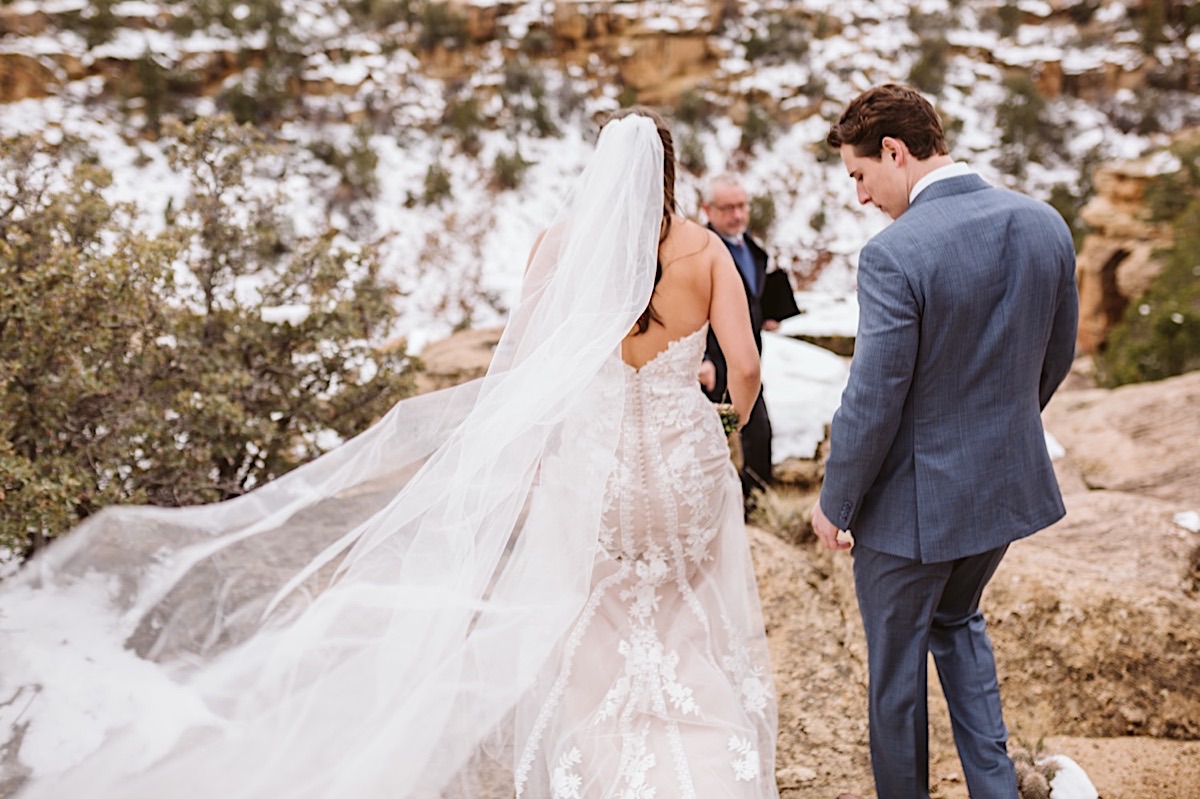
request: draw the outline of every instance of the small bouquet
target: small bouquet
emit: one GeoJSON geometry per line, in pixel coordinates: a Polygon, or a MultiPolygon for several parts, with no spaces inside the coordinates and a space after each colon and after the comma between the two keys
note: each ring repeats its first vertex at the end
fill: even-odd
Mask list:
{"type": "Polygon", "coordinates": [[[716,403],[715,406],[727,437],[738,430],[739,415],[733,405],[729,403],[716,403]]]}

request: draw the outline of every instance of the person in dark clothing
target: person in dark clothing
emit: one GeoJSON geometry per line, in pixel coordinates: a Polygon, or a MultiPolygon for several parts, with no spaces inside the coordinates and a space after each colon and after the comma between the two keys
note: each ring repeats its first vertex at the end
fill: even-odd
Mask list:
{"type": "MultiPolygon", "coordinates": [[[[731,174],[721,174],[711,179],[705,188],[701,205],[711,229],[718,234],[729,250],[738,269],[746,294],[756,346],[762,351],[761,331],[777,329],[781,320],[797,313],[790,283],[785,272],[768,272],[769,257],[760,244],[749,235],[749,202],[747,193],[738,177],[731,174]]],[[[752,506],[751,491],[764,489],[772,483],[772,428],[764,397],[760,391],[748,421],[740,433],[743,458],[741,477],[748,513],[752,506]]],[[[706,395],[714,402],[724,402],[727,368],[725,358],[716,339],[710,331],[699,378],[706,395]]]]}

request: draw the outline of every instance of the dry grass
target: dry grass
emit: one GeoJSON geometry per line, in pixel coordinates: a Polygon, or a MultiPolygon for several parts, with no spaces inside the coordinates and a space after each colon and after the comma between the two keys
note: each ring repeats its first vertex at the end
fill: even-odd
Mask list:
{"type": "Polygon", "coordinates": [[[813,535],[811,523],[811,509],[819,495],[819,490],[781,485],[762,491],[754,491],[753,498],[755,504],[748,520],[753,525],[771,533],[790,544],[797,545],[810,539],[813,535]]]}

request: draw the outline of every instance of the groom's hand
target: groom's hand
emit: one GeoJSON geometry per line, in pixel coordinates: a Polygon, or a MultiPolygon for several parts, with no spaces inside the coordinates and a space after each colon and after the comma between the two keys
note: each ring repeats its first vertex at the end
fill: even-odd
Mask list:
{"type": "Polygon", "coordinates": [[[839,540],[839,529],[825,516],[818,501],[814,506],[812,512],[812,526],[814,531],[826,548],[833,550],[845,550],[851,548],[851,541],[839,540]]]}

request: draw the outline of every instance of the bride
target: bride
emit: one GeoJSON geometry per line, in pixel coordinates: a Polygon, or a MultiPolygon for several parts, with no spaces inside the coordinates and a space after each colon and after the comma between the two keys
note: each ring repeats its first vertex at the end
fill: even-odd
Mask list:
{"type": "MultiPolygon", "coordinates": [[[[50,548],[5,585],[0,608],[48,592],[116,629],[143,666],[144,709],[93,727],[70,768],[35,770],[20,797],[344,798],[521,796],[545,799],[608,797],[778,797],[773,775],[776,703],[742,513],[741,491],[717,414],[700,391],[696,377],[710,324],[738,373],[730,375],[730,399],[744,420],[758,391],[758,360],[737,270],[716,235],[674,213],[674,149],[666,124],[648,109],[628,109],[603,125],[593,159],[530,257],[521,295],[484,379],[399,403],[375,427],[327,455],[235,501],[200,508],[107,508],[50,548]]],[[[21,647],[21,633],[5,626],[0,644],[21,647]]],[[[32,699],[35,705],[57,701],[49,685],[32,699]]],[[[29,727],[18,760],[37,738],[29,727]]],[[[114,679],[97,667],[88,680],[114,679]]]]}

